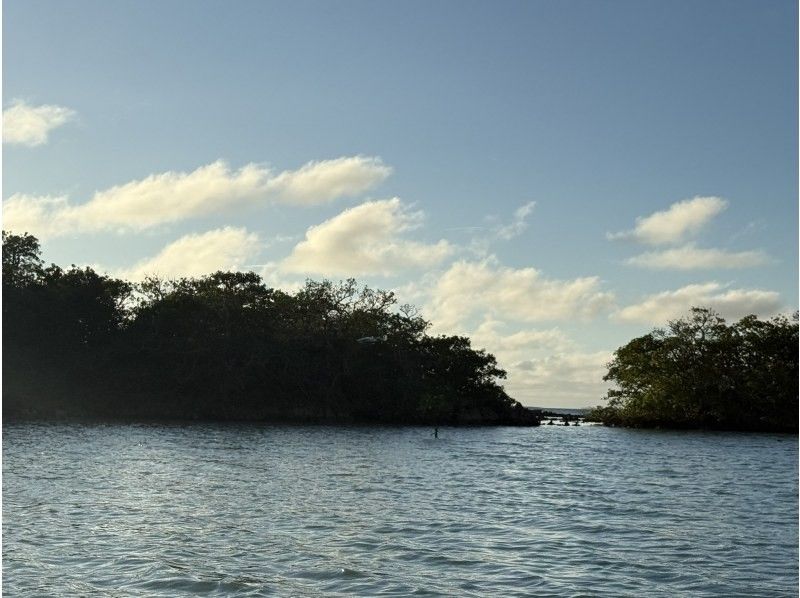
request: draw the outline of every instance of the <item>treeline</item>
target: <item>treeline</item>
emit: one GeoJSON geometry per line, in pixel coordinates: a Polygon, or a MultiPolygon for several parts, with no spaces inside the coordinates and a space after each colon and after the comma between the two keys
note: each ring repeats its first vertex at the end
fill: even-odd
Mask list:
{"type": "Polygon", "coordinates": [[[44,266],[36,237],[3,233],[2,257],[3,291],[3,412],[6,419],[99,418],[150,420],[178,419],[216,420],[485,424],[538,424],[537,417],[508,396],[497,382],[506,376],[492,355],[472,348],[467,337],[426,335],[429,324],[411,306],[398,307],[394,293],[358,287],[353,279],[339,283],[310,281],[294,294],[266,287],[253,272],[218,272],[204,277],[173,280],[148,279],[138,285],[102,275],[89,268],[44,266]]]}
{"type": "Polygon", "coordinates": [[[617,349],[604,380],[613,382],[616,388],[607,392],[607,405],[595,408],[588,418],[611,425],[644,427],[699,428],[773,431],[798,431],[798,317],[796,312],[791,319],[781,316],[766,321],[750,315],[731,325],[712,310],[693,307],[690,316],[671,322],[666,329],[657,329],[617,349]]]}

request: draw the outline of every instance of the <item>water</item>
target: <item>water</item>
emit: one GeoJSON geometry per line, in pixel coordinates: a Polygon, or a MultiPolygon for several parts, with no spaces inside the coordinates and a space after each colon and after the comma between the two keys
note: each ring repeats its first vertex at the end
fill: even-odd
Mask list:
{"type": "Polygon", "coordinates": [[[798,585],[798,444],[796,436],[619,430],[593,426],[532,428],[441,429],[438,441],[424,428],[348,428],[227,425],[160,426],[15,424],[3,426],[3,593],[8,596],[180,596],[184,595],[287,596],[796,596],[798,585]]]}

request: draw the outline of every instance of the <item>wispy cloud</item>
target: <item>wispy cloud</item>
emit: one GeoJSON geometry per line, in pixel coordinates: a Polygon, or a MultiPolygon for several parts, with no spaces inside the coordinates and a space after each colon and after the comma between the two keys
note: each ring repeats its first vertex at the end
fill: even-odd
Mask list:
{"type": "Polygon", "coordinates": [[[75,112],[68,108],[55,105],[46,105],[32,106],[21,100],[15,100],[10,107],[3,110],[3,143],[30,146],[37,146],[47,143],[50,131],[63,125],[75,117],[75,112]]]}
{"type": "Polygon", "coordinates": [[[733,242],[743,238],[751,236],[757,233],[761,233],[767,229],[767,224],[763,218],[759,218],[759,219],[748,222],[745,226],[730,236],[729,242],[733,242]]]}
{"type": "Polygon", "coordinates": [[[186,235],[167,245],[156,255],[139,261],[131,267],[113,272],[116,276],[135,281],[140,280],[149,275],[155,275],[164,278],[174,278],[200,276],[220,270],[227,271],[241,270],[247,262],[257,255],[261,249],[258,236],[242,228],[225,227],[201,233],[186,235]]]}
{"type": "Polygon", "coordinates": [[[528,218],[537,204],[534,200],[521,206],[515,210],[512,221],[505,224],[495,224],[499,218],[493,215],[486,217],[487,225],[483,226],[450,228],[446,230],[456,231],[475,232],[482,231],[482,234],[476,235],[471,238],[467,247],[472,254],[479,258],[486,258],[490,253],[492,245],[498,241],[508,241],[521,235],[528,227],[528,218]]]}
{"type": "Polygon", "coordinates": [[[236,207],[274,203],[298,205],[323,204],[338,198],[356,196],[384,180],[392,171],[377,158],[357,156],[309,163],[297,170],[274,173],[266,167],[252,163],[233,171],[224,161],[218,161],[189,172],[165,172],[96,192],[86,203],[72,204],[67,197],[13,195],[4,202],[4,225],[8,230],[27,231],[41,237],[52,237],[70,234],[104,231],[135,232],[161,225],[221,212],[236,207]]]}
{"type": "Polygon", "coordinates": [[[649,323],[655,325],[664,325],[670,320],[687,315],[691,307],[711,307],[728,319],[734,320],[750,314],[755,314],[761,317],[768,317],[777,314],[783,308],[779,293],[760,289],[728,289],[725,285],[715,282],[708,283],[688,285],[673,291],[667,291],[647,296],[641,302],[625,307],[614,314],[614,318],[621,321],[649,323]]]}
{"type": "Polygon", "coordinates": [[[405,270],[435,266],[453,252],[454,248],[445,240],[432,244],[422,243],[408,239],[404,234],[421,226],[424,216],[422,212],[412,210],[397,198],[387,200],[371,201],[349,209],[318,225],[309,228],[303,241],[297,244],[290,255],[282,262],[282,269],[288,272],[318,274],[327,276],[390,275],[405,270]]]}
{"type": "Polygon", "coordinates": [[[627,264],[643,268],[656,269],[690,270],[701,269],[732,269],[753,267],[769,263],[769,257],[765,252],[758,250],[734,252],[710,248],[699,248],[690,243],[681,247],[641,254],[628,259],[627,264]]]}
{"type": "Polygon", "coordinates": [[[645,217],[638,218],[633,230],[616,233],[607,233],[607,239],[632,239],[639,242],[654,245],[668,244],[681,242],[688,236],[695,234],[705,226],[711,219],[728,207],[727,199],[713,197],[697,197],[672,204],[667,210],[657,212],[645,217]]]}
{"type": "Polygon", "coordinates": [[[515,211],[513,220],[511,223],[498,227],[495,232],[500,239],[509,240],[522,234],[528,226],[527,218],[532,212],[537,202],[531,201],[521,206],[515,211]]]}

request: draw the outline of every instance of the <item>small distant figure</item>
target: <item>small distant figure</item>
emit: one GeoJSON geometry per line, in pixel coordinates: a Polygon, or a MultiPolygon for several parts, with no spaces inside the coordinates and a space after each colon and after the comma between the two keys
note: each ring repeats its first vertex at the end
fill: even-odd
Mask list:
{"type": "Polygon", "coordinates": [[[438,427],[439,426],[435,427],[434,433],[434,437],[437,438],[438,438],[438,427]]]}

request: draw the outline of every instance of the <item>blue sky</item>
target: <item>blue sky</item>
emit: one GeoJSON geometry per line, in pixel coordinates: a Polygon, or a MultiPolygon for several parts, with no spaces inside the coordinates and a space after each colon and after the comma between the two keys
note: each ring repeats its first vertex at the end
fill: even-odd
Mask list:
{"type": "Polygon", "coordinates": [[[603,393],[603,365],[616,347],[698,304],[711,305],[731,319],[753,312],[766,316],[797,309],[797,10],[795,2],[680,1],[375,2],[48,2],[5,0],[3,16],[4,228],[38,235],[48,261],[92,265],[111,274],[135,278],[151,271],[170,277],[222,268],[254,269],[273,285],[292,288],[306,278],[356,276],[420,306],[439,332],[468,334],[509,369],[508,392],[528,405],[596,405],[603,393]]]}

